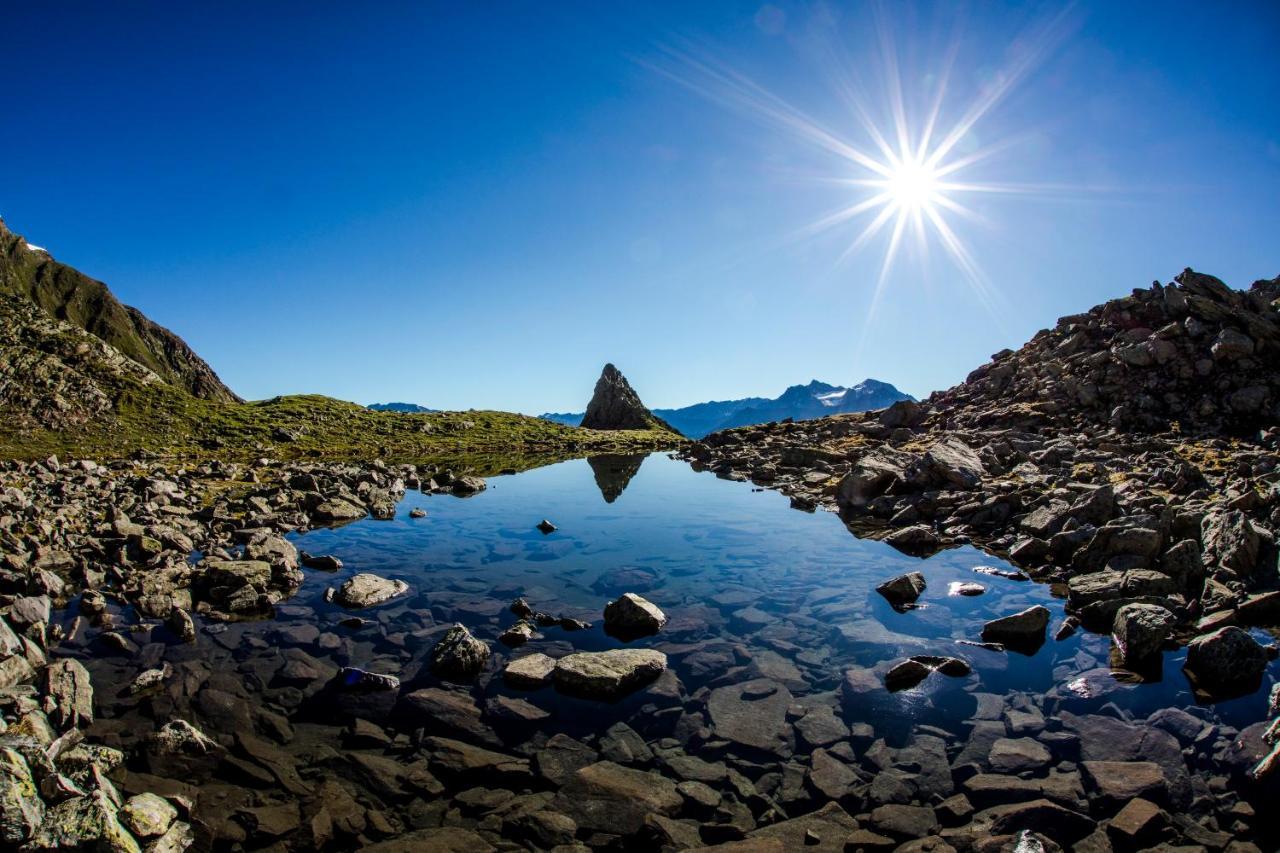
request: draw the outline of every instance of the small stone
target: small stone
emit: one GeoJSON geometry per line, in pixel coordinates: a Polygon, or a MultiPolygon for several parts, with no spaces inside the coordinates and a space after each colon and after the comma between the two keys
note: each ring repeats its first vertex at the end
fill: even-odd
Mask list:
{"type": "Polygon", "coordinates": [[[549,534],[558,529],[553,523],[546,519],[542,519],[536,526],[537,529],[544,534],[549,534]]]}
{"type": "Polygon", "coordinates": [[[342,606],[355,609],[368,607],[383,603],[408,591],[408,584],[403,581],[384,578],[370,573],[362,573],[354,576],[341,585],[334,597],[335,602],[342,606]]]}
{"type": "Polygon", "coordinates": [[[617,599],[607,604],[604,610],[604,624],[606,632],[622,639],[633,639],[658,633],[666,625],[667,617],[658,607],[642,597],[633,593],[625,593],[617,599]]]}
{"type": "Polygon", "coordinates": [[[927,587],[926,580],[923,574],[919,572],[911,572],[891,579],[877,586],[876,590],[894,606],[899,607],[914,603],[927,587]]]}

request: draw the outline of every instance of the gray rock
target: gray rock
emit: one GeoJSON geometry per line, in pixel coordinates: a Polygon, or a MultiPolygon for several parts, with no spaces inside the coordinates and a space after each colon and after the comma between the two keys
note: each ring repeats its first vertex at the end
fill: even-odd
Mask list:
{"type": "Polygon", "coordinates": [[[604,610],[604,625],[606,632],[623,639],[633,639],[658,633],[666,625],[667,617],[658,607],[642,597],[633,593],[625,593],[617,599],[607,604],[604,610]]]}
{"type": "Polygon", "coordinates": [[[1037,648],[1045,641],[1045,633],[1050,617],[1050,611],[1044,606],[1036,605],[1018,613],[987,622],[981,635],[984,641],[1001,643],[1015,649],[1024,649],[1037,648]]]}
{"type": "Polygon", "coordinates": [[[45,807],[28,764],[20,753],[8,747],[1,747],[0,752],[0,842],[11,849],[16,849],[41,826],[45,812],[45,807]]]}
{"type": "Polygon", "coordinates": [[[1265,649],[1244,630],[1235,626],[1228,626],[1194,639],[1188,645],[1184,668],[1198,690],[1214,696],[1236,695],[1254,689],[1266,668],[1268,657],[1265,649]]]}
{"type": "Polygon", "coordinates": [[[85,849],[108,850],[114,853],[140,853],[141,848],[137,841],[118,821],[116,806],[103,791],[97,790],[84,797],[75,797],[62,801],[47,811],[43,822],[24,850],[68,850],[85,849]]]}
{"type": "Polygon", "coordinates": [[[896,577],[882,583],[876,587],[876,591],[892,604],[899,606],[914,603],[926,588],[927,583],[923,574],[919,572],[911,572],[896,577]]]}
{"type": "Polygon", "coordinates": [[[1117,612],[1113,624],[1112,637],[1123,662],[1130,664],[1147,660],[1158,653],[1169,636],[1176,622],[1176,617],[1167,609],[1158,605],[1136,603],[1124,605],[1117,612]]]}
{"type": "Polygon", "coordinates": [[[337,591],[334,597],[335,602],[347,608],[358,609],[378,605],[407,592],[408,584],[403,581],[384,578],[371,573],[360,573],[346,580],[337,591]]]}
{"type": "Polygon", "coordinates": [[[573,819],[579,828],[619,835],[631,835],[640,829],[648,813],[670,816],[679,813],[684,801],[674,782],[656,773],[629,769],[606,760],[582,768],[569,777],[553,803],[553,808],[573,819]]]}
{"type": "Polygon", "coordinates": [[[578,652],[559,659],[553,672],[553,681],[558,691],[582,698],[613,701],[655,680],[667,669],[666,654],[650,649],[616,649],[602,652],[578,652]]]}
{"type": "Polygon", "coordinates": [[[44,670],[44,690],[56,702],[56,706],[49,716],[52,722],[61,730],[93,721],[93,692],[89,673],[80,662],[71,658],[51,662],[44,670]]]}
{"type": "Polygon", "coordinates": [[[515,689],[534,690],[540,689],[551,683],[553,672],[556,666],[556,660],[542,653],[534,653],[510,661],[503,671],[503,678],[506,683],[515,689]]]}
{"type": "Polygon", "coordinates": [[[475,679],[488,663],[490,652],[488,645],[474,637],[467,628],[460,624],[455,624],[444,635],[431,651],[431,670],[439,677],[457,681],[469,681],[475,679]]]}

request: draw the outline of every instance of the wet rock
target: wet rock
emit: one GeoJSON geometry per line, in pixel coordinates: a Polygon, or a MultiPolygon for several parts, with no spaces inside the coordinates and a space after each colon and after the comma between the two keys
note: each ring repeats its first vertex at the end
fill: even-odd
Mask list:
{"type": "Polygon", "coordinates": [[[786,748],[789,729],[786,719],[787,710],[792,701],[792,696],[785,686],[767,679],[757,679],[714,689],[708,699],[708,711],[717,736],[742,745],[769,752],[778,752],[786,748]]]}
{"type": "Polygon", "coordinates": [[[532,690],[540,689],[551,683],[552,675],[557,663],[553,658],[541,653],[534,653],[510,661],[503,671],[503,679],[510,686],[517,689],[532,690]]]}
{"type": "Polygon", "coordinates": [[[630,835],[640,830],[648,813],[669,816],[677,814],[684,803],[674,782],[656,773],[629,769],[605,760],[585,767],[570,776],[555,799],[552,808],[572,818],[579,828],[613,834],[630,835]]]}
{"type": "Polygon", "coordinates": [[[846,849],[845,842],[858,827],[858,822],[837,803],[831,802],[814,812],[758,828],[748,834],[747,839],[734,846],[726,845],[720,849],[728,850],[736,849],[746,853],[783,853],[783,851],[803,849],[820,853],[841,853],[846,849]]]}
{"type": "Polygon", "coordinates": [[[152,793],[142,793],[130,798],[119,811],[119,818],[136,837],[147,838],[164,835],[177,817],[177,811],[167,800],[152,793]]]}
{"type": "Polygon", "coordinates": [[[1104,807],[1113,810],[1138,797],[1164,802],[1168,802],[1167,784],[1162,768],[1157,763],[1141,761],[1085,761],[1081,765],[1091,793],[1104,807]]]}
{"type": "Polygon", "coordinates": [[[311,512],[312,518],[321,523],[339,523],[353,521],[365,518],[369,514],[365,507],[341,498],[332,498],[319,503],[311,512]]]}
{"type": "Polygon", "coordinates": [[[299,557],[301,565],[311,569],[330,572],[335,572],[343,569],[343,562],[337,557],[330,555],[313,555],[305,551],[301,551],[299,557]]]}
{"type": "Polygon", "coordinates": [[[500,642],[509,647],[515,648],[523,645],[536,636],[536,627],[532,622],[521,620],[506,629],[498,638],[500,642]]]}
{"type": "Polygon", "coordinates": [[[850,728],[838,718],[830,707],[821,706],[808,710],[802,718],[795,723],[795,728],[803,740],[812,747],[828,746],[846,739],[850,736],[850,728]]]}
{"type": "Polygon", "coordinates": [[[1176,617],[1167,609],[1158,605],[1136,603],[1125,605],[1118,610],[1113,623],[1112,638],[1123,661],[1130,664],[1147,660],[1158,653],[1170,634],[1176,622],[1176,617]]]}
{"type": "Polygon", "coordinates": [[[905,839],[921,838],[934,832],[939,826],[936,814],[932,808],[927,807],[896,804],[881,805],[872,811],[870,817],[871,823],[877,832],[894,837],[905,839]]]}
{"type": "Polygon", "coordinates": [[[633,593],[625,593],[617,599],[607,604],[604,610],[604,625],[606,632],[621,639],[627,640],[656,634],[666,625],[667,617],[658,607],[642,597],[633,593]]]}
{"type": "Polygon", "coordinates": [[[1090,834],[1096,828],[1096,823],[1085,815],[1044,799],[993,807],[978,813],[974,818],[973,827],[984,826],[984,832],[994,835],[1011,835],[1028,829],[1066,843],[1074,842],[1090,834]]]}
{"type": "Polygon", "coordinates": [[[152,737],[153,748],[160,755],[202,755],[220,748],[217,742],[208,737],[190,723],[181,719],[174,719],[162,726],[152,737]]]}
{"type": "Polygon", "coordinates": [[[904,553],[915,556],[921,556],[930,554],[938,550],[941,541],[935,532],[926,525],[919,524],[895,530],[884,537],[883,541],[904,553]]]}
{"type": "Polygon", "coordinates": [[[993,745],[989,757],[992,770],[999,773],[1017,774],[1028,771],[1037,771],[1048,766],[1051,760],[1050,752],[1039,742],[1031,738],[1002,738],[993,745]]]}
{"type": "Polygon", "coordinates": [[[577,771],[598,761],[600,757],[596,750],[563,733],[557,733],[550,737],[543,748],[534,753],[532,764],[533,771],[539,777],[556,786],[561,786],[577,771]]]}
{"type": "Polygon", "coordinates": [[[1034,650],[1043,644],[1051,611],[1040,605],[1036,605],[1018,613],[987,622],[982,633],[982,640],[989,642],[998,642],[1016,650],[1034,650]]]}
{"type": "Polygon", "coordinates": [[[1168,822],[1168,815],[1153,803],[1141,798],[1129,801],[1111,820],[1107,827],[1107,833],[1116,846],[1122,850],[1130,850],[1143,849],[1159,841],[1168,822]]]}
{"type": "Polygon", "coordinates": [[[340,671],[337,677],[337,683],[344,689],[349,690],[375,692],[388,691],[395,691],[400,689],[400,679],[393,675],[370,672],[356,667],[346,666],[340,671]]]}
{"type": "Polygon", "coordinates": [[[914,603],[924,591],[927,585],[924,575],[919,572],[910,572],[884,582],[876,587],[876,591],[894,605],[899,607],[914,603]]]}
{"type": "Polygon", "coordinates": [[[415,851],[430,851],[430,853],[492,853],[497,849],[474,830],[456,826],[445,826],[412,831],[378,843],[371,844],[361,847],[362,853],[415,853],[415,851]]]}
{"type": "Polygon", "coordinates": [[[1267,664],[1267,652],[1245,630],[1234,626],[1228,626],[1194,639],[1187,647],[1187,655],[1184,668],[1198,690],[1216,696],[1235,695],[1250,691],[1256,687],[1267,664]]]}
{"type": "Polygon", "coordinates": [[[965,596],[969,597],[978,596],[984,594],[987,589],[981,584],[970,582],[951,582],[948,587],[948,595],[953,596],[965,596]]]}
{"type": "Polygon", "coordinates": [[[370,573],[360,573],[346,580],[337,591],[334,597],[335,603],[348,608],[357,609],[378,605],[407,592],[408,584],[403,581],[384,578],[370,573]]]}
{"type": "Polygon", "coordinates": [[[414,507],[409,512],[409,517],[412,519],[420,519],[426,517],[427,513],[426,510],[420,507],[414,507]]]}
{"type": "Polygon", "coordinates": [[[545,534],[549,534],[559,529],[553,523],[546,519],[542,519],[536,526],[536,529],[545,534]]]}
{"type": "Polygon", "coordinates": [[[487,488],[487,484],[482,478],[474,476],[466,475],[454,479],[450,486],[450,490],[454,495],[468,497],[479,493],[483,491],[487,488]]]}
{"type": "Polygon", "coordinates": [[[155,689],[162,685],[172,672],[172,667],[166,662],[162,667],[143,671],[129,685],[128,692],[132,695],[138,695],[155,689]]]}
{"type": "Polygon", "coordinates": [[[196,640],[196,627],[193,619],[187,611],[174,605],[165,623],[166,627],[175,635],[184,642],[191,643],[196,640]]]}
{"type": "Polygon", "coordinates": [[[467,628],[460,624],[454,624],[445,634],[432,650],[431,657],[431,671],[439,677],[457,681],[467,681],[474,680],[488,663],[490,652],[488,645],[474,637],[467,628]]]}
{"type": "Polygon", "coordinates": [[[602,652],[578,652],[559,659],[553,672],[553,680],[557,690],[570,695],[596,700],[613,701],[653,681],[667,669],[666,654],[651,649],[616,649],[602,652]]]}

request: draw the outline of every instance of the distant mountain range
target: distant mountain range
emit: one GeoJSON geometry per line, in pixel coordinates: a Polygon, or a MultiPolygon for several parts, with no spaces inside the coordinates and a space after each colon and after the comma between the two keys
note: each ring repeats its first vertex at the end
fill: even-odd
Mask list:
{"type": "MultiPolygon", "coordinates": [[[[890,384],[872,378],[849,387],[832,385],[815,380],[807,384],[790,386],[777,398],[752,397],[735,400],[706,402],[675,409],[652,409],[653,413],[690,438],[699,438],[718,430],[792,418],[798,420],[809,419],[839,413],[864,411],[886,407],[899,400],[914,399],[890,384]]],[[[540,418],[571,426],[580,426],[584,413],[545,413],[540,418]]]]}
{"type": "Polygon", "coordinates": [[[389,402],[387,403],[375,403],[367,405],[366,408],[372,411],[396,412],[405,413],[428,413],[440,411],[412,403],[398,402],[389,402]]]}

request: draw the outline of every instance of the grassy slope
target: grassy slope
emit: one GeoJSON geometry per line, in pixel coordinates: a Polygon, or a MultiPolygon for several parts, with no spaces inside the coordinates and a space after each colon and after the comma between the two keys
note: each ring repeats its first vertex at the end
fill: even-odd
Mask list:
{"type": "Polygon", "coordinates": [[[570,456],[590,452],[628,452],[676,446],[681,439],[668,433],[636,431],[610,432],[572,428],[512,413],[483,411],[412,414],[370,411],[360,406],[317,395],[298,395],[251,403],[221,403],[196,398],[165,384],[124,387],[116,398],[116,414],[74,431],[18,430],[6,419],[0,419],[0,455],[9,458],[77,457],[112,458],[139,450],[194,459],[213,457],[244,460],[262,456],[287,459],[386,459],[390,461],[422,461],[434,458],[471,458],[485,461],[484,467],[518,467],[522,455],[570,456]],[[281,428],[297,435],[297,440],[283,439],[277,432],[281,428]],[[501,466],[501,460],[512,460],[511,466],[501,466]]]}

